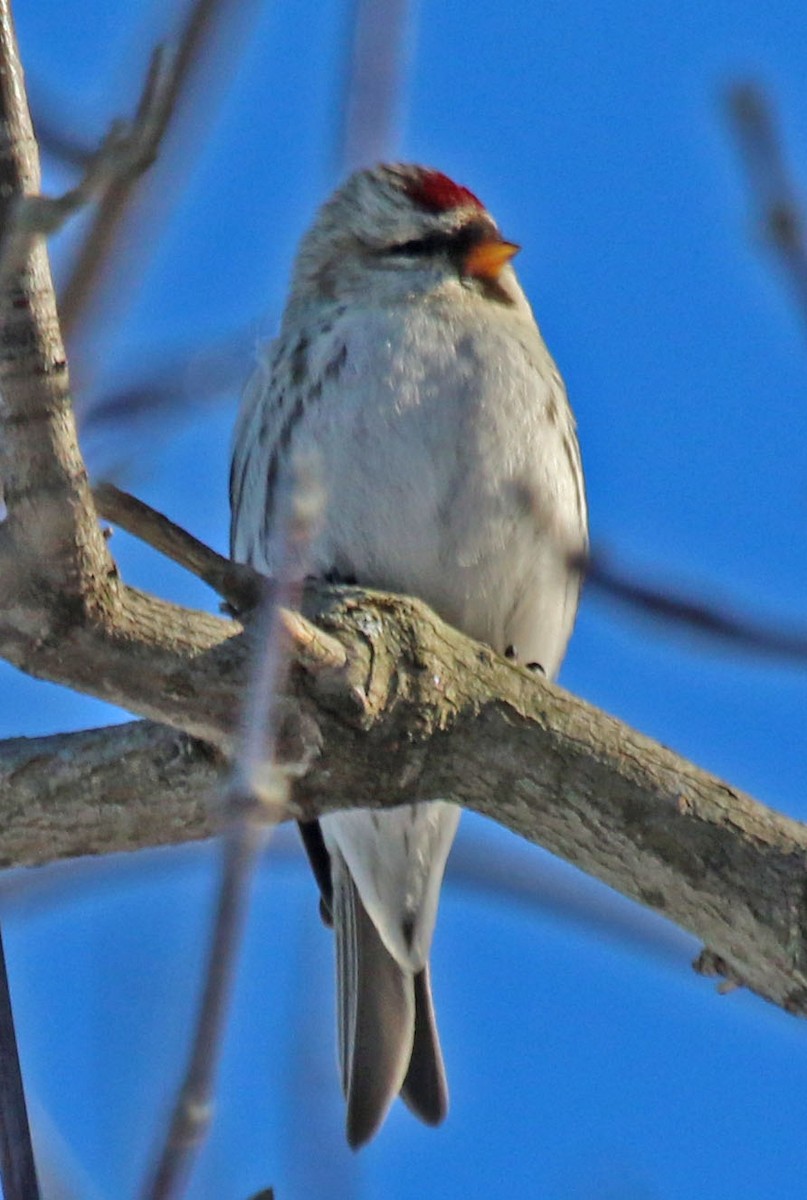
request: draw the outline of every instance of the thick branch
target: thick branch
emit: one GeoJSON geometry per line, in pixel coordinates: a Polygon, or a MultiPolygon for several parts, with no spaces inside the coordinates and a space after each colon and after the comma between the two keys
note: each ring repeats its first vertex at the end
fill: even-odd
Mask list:
{"type": "Polygon", "coordinates": [[[208,747],[171,728],[144,720],[102,729],[38,738],[17,738],[0,743],[0,867],[37,864],[62,858],[129,850],[210,836],[215,832],[209,801],[217,781],[220,760],[208,747]]]}
{"type": "MultiPolygon", "coordinates": [[[[807,1013],[807,831],[564,691],[512,665],[453,630],[418,602],[342,588],[316,594],[318,627],[290,613],[285,624],[297,659],[287,696],[283,758],[302,763],[295,793],[300,812],[307,817],[354,804],[370,807],[445,796],[489,816],[663,914],[704,941],[725,973],[792,1011],[807,1013]]],[[[239,687],[248,672],[248,638],[234,633],[224,622],[185,614],[182,637],[166,655],[170,670],[162,677],[157,648],[148,662],[149,694],[139,676],[140,651],[122,647],[117,665],[108,645],[60,655],[60,678],[109,696],[111,690],[132,708],[195,730],[204,723],[210,739],[228,746],[239,687]],[[78,669],[87,657],[96,664],[94,671],[78,669]],[[175,675],[184,655],[181,689],[175,675]]],[[[15,803],[16,785],[0,789],[3,858],[14,861],[14,840],[40,861],[54,854],[40,830],[39,854],[33,854],[36,832],[26,831],[27,805],[15,803]]],[[[129,848],[134,839],[119,815],[96,804],[86,805],[83,826],[88,847],[129,848]],[[115,823],[124,832],[116,846],[115,823]]],[[[176,621],[176,611],[141,597],[151,614],[176,621]]],[[[191,808],[189,837],[204,830],[197,810],[191,808]]],[[[163,816],[161,795],[153,796],[155,825],[163,816]]],[[[146,729],[145,743],[164,734],[146,729]]],[[[179,823],[167,835],[184,837],[179,823]]]]}
{"type": "MultiPolygon", "coordinates": [[[[91,604],[97,590],[102,592],[112,567],[93,511],[83,463],[76,444],[66,365],[46,251],[41,239],[37,239],[15,271],[6,274],[0,294],[0,385],[4,426],[0,444],[0,473],[8,515],[0,530],[0,585],[14,580],[19,596],[57,587],[66,603],[91,604]]],[[[21,196],[39,193],[39,163],[27,106],[8,0],[0,0],[0,125],[4,134],[0,142],[0,230],[7,231],[21,196]]]]}

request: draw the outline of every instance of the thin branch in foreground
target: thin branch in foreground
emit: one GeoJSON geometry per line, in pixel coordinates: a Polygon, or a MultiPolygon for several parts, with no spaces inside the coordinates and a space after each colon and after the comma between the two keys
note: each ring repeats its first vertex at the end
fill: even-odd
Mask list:
{"type": "Polygon", "coordinates": [[[189,571],[206,583],[225,600],[232,612],[239,614],[251,611],[259,604],[268,581],[248,565],[234,562],[222,556],[142,501],[109,483],[101,483],[92,491],[99,516],[117,525],[189,571]]]}
{"type": "Polygon", "coordinates": [[[213,1084],[246,912],[248,893],[258,855],[274,828],[288,816],[290,768],[278,765],[276,753],[279,725],[278,698],[286,682],[290,660],[290,644],[285,634],[281,605],[299,604],[302,592],[298,565],[306,556],[322,499],[310,469],[306,478],[300,470],[288,520],[278,518],[281,541],[277,558],[281,565],[276,586],[268,587],[255,621],[257,655],[247,695],[240,744],[220,803],[224,820],[223,869],[202,998],[188,1067],[174,1106],[168,1132],[153,1173],[143,1191],[144,1200],[172,1200],[180,1194],[211,1121],[213,1084]]]}
{"type": "Polygon", "coordinates": [[[406,31],[410,7],[407,0],[353,0],[349,48],[346,56],[342,102],[339,106],[337,168],[340,173],[388,159],[394,141],[393,132],[395,115],[405,68],[406,31]]]}
{"type": "Polygon", "coordinates": [[[153,55],[135,118],[132,122],[115,121],[96,152],[86,162],[82,179],[60,197],[21,194],[15,202],[0,244],[0,289],[6,286],[9,279],[19,270],[36,238],[50,236],[59,230],[69,218],[92,201],[101,199],[115,188],[129,188],[137,177],[153,162],[164,122],[164,111],[170,76],[163,49],[159,47],[153,55]]]}
{"type": "Polygon", "coordinates": [[[40,1193],[38,1184],[17,1045],[2,935],[0,931],[0,1175],[4,1200],[39,1200],[40,1193]]]}
{"type": "Polygon", "coordinates": [[[773,107],[764,90],[755,83],[746,81],[736,84],[730,89],[727,99],[728,116],[745,165],[751,202],[755,209],[756,222],[765,234],[766,241],[776,252],[794,288],[802,317],[807,323],[807,244],[805,240],[803,207],[797,197],[798,193],[785,159],[785,154],[773,107]]]}
{"type": "Polygon", "coordinates": [[[92,400],[84,399],[81,424],[82,442],[107,432],[120,438],[122,426],[147,419],[152,432],[158,420],[198,416],[200,407],[241,390],[246,367],[254,349],[254,332],[251,326],[222,335],[169,354],[149,355],[145,369],[125,377],[120,383],[92,400]]]}
{"type": "Polygon", "coordinates": [[[177,1096],[164,1145],[155,1168],[141,1194],[149,1200],[167,1200],[182,1194],[195,1154],[200,1147],[212,1117],[212,1089],[225,1016],[234,978],[234,967],[245,920],[248,888],[258,853],[264,842],[266,831],[250,819],[239,822],[224,835],[222,872],[210,946],[208,964],[190,1058],[183,1083],[177,1096]]]}

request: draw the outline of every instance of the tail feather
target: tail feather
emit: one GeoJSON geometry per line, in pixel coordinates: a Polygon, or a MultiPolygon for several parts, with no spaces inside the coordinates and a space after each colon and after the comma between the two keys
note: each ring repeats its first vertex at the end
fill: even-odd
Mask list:
{"type": "Polygon", "coordinates": [[[401,1097],[413,1113],[427,1124],[436,1126],[445,1119],[448,1109],[448,1089],[441,1049],[437,1030],[430,984],[429,969],[427,964],[414,978],[415,1024],[411,1056],[407,1072],[401,1090],[401,1097]]]}
{"type": "Polygon", "coordinates": [[[336,933],[339,1043],[343,1087],[347,1102],[347,1139],[351,1147],[357,1148],[371,1139],[380,1127],[393,1100],[400,1091],[409,1067],[415,1033],[415,990],[412,975],[403,971],[387,950],[366,911],[344,862],[334,862],[334,924],[336,933]]]}

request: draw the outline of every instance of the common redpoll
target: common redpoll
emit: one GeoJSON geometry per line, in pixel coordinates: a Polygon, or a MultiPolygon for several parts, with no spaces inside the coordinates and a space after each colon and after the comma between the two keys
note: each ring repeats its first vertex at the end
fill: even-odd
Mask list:
{"type": "MultiPolygon", "coordinates": [[[[587,526],[583,475],[573,420],[562,382],[509,262],[519,247],[503,239],[493,219],[473,193],[431,168],[387,164],[355,173],[325,204],[300,245],[280,335],[267,349],[246,391],[237,424],[231,478],[232,556],[271,576],[275,569],[271,531],[281,484],[296,453],[315,454],[327,503],[310,555],[311,569],[324,577],[420,597],[461,631],[553,677],[559,666],[575,619],[587,526]]],[[[397,1093],[423,1122],[437,1125],[446,1115],[448,1095],[431,994],[428,958],[445,864],[458,821],[459,808],[438,799],[386,811],[340,811],[302,829],[336,934],[340,1058],[350,1145],[357,1147],[375,1135],[397,1093]]]]}

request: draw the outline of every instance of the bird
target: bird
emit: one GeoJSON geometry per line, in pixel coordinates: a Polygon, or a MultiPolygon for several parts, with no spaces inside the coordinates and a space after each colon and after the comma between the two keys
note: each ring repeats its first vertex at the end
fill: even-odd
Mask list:
{"type": "MultiPolygon", "coordinates": [[[[418,597],[453,626],[520,665],[555,677],[575,621],[588,536],[585,488],[576,427],[563,382],[511,265],[519,246],[505,239],[478,196],[433,167],[391,162],[356,171],[325,201],[300,243],[278,336],[261,350],[237,415],[230,476],[231,556],[270,576],[280,569],[273,530],[296,455],[314,455],[325,505],[308,550],[309,573],[321,578],[418,597]]],[[[300,826],[322,895],[321,909],[335,932],[338,1040],[348,1144],[357,1149],[376,1135],[397,1095],[425,1124],[438,1125],[448,1113],[448,1091],[432,996],[429,957],[445,864],[458,825],[459,807],[438,798],[394,808],[340,811],[300,826]]]]}

